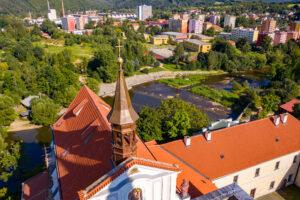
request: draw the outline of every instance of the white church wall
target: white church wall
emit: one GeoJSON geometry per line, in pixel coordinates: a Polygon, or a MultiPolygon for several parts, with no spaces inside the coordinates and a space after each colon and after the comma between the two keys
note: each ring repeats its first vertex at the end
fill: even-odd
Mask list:
{"type": "Polygon", "coordinates": [[[142,200],[173,200],[177,199],[176,190],[176,181],[178,172],[171,171],[139,165],[134,165],[111,183],[104,188],[93,196],[90,200],[128,200],[128,196],[131,191],[138,188],[142,191],[142,200]]]}

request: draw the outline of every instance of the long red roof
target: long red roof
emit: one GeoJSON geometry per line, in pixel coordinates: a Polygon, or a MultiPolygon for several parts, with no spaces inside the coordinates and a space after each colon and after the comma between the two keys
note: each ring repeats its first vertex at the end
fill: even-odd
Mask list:
{"type": "Polygon", "coordinates": [[[293,112],[293,108],[295,104],[300,104],[300,100],[296,99],[292,99],[292,100],[280,106],[281,108],[291,113],[293,112]]]}
{"type": "Polygon", "coordinates": [[[300,121],[288,113],[288,119],[286,124],[280,123],[279,127],[274,125],[272,118],[267,118],[215,131],[212,132],[212,139],[208,143],[203,135],[191,136],[191,144],[189,148],[187,148],[182,140],[179,140],[160,145],[189,165],[200,172],[207,177],[212,180],[241,170],[279,157],[291,153],[295,152],[300,150],[300,121]]]}
{"type": "MultiPolygon", "coordinates": [[[[114,168],[112,160],[112,146],[111,142],[112,138],[111,129],[110,125],[107,120],[107,116],[111,110],[110,106],[106,103],[86,86],[84,86],[80,91],[64,114],[57,120],[53,126],[53,130],[55,143],[59,175],[63,200],[71,200],[78,198],[78,194],[77,192],[86,188],[95,181],[114,168]]],[[[138,139],[138,147],[137,156],[146,159],[154,160],[154,158],[143,143],[138,139]]]]}

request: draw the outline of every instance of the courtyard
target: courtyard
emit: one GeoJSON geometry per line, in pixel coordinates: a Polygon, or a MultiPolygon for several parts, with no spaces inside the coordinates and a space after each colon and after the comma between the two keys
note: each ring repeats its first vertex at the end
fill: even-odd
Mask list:
{"type": "Polygon", "coordinates": [[[277,191],[261,197],[256,199],[257,200],[300,200],[300,189],[297,187],[293,185],[281,190],[279,190],[277,191]]]}

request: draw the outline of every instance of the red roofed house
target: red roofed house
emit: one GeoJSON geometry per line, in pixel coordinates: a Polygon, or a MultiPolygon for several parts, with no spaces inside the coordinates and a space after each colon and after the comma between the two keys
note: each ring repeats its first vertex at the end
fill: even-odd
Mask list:
{"type": "Polygon", "coordinates": [[[300,104],[300,100],[296,99],[292,99],[292,100],[280,106],[280,107],[283,111],[291,113],[293,112],[293,108],[295,104],[300,104]]]}
{"type": "Polygon", "coordinates": [[[139,117],[132,106],[122,68],[123,59],[119,58],[120,69],[116,87],[113,109],[86,86],[82,88],[65,113],[52,125],[53,139],[51,146],[52,152],[47,156],[49,170],[24,182],[22,199],[43,199],[47,196],[57,200],[61,199],[66,200],[101,200],[105,199],[112,200],[126,199],[133,200],[147,199],[152,200],[187,200],[191,198],[195,200],[208,200],[213,196],[219,199],[226,199],[231,198],[243,200],[249,200],[272,192],[279,188],[295,183],[300,186],[300,178],[298,172],[300,157],[300,122],[289,114],[259,120],[194,136],[187,136],[183,139],[163,144],[158,144],[154,141],[143,143],[136,132],[135,122],[139,117]]]}

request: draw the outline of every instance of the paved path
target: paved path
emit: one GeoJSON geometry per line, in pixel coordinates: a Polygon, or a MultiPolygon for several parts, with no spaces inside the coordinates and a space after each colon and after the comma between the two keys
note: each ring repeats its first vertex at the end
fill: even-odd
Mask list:
{"type": "MultiPolygon", "coordinates": [[[[129,77],[126,78],[126,81],[128,89],[131,89],[133,86],[148,82],[166,78],[174,78],[178,75],[200,74],[218,73],[216,72],[218,71],[160,71],[158,72],[153,72],[148,74],[136,75],[129,77]]],[[[108,96],[113,96],[115,92],[116,82],[112,83],[104,83],[100,84],[100,90],[98,94],[98,95],[103,97],[108,96]]]]}

